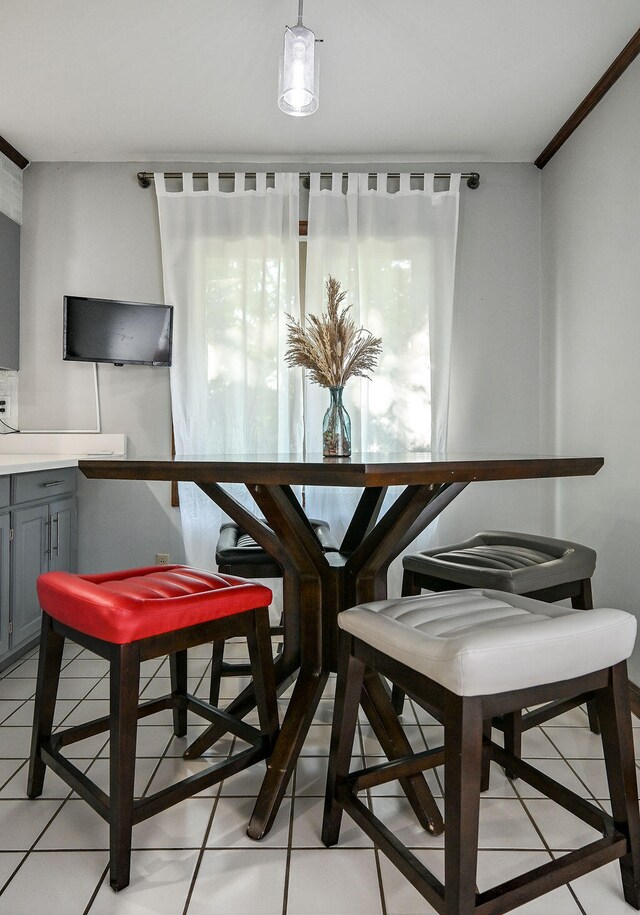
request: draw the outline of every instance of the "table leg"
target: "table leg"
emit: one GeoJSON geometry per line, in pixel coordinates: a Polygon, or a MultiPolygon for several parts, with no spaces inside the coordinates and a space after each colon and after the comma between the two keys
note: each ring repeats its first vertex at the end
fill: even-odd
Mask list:
{"type": "Polygon", "coordinates": [[[268,761],[267,772],[262,784],[246,834],[253,839],[261,839],[271,828],[298,758],[328,677],[327,671],[316,671],[309,673],[301,673],[297,680],[272,754],[268,761]]]}
{"type": "MultiPolygon", "coordinates": [[[[363,709],[388,759],[390,760],[412,755],[413,751],[394,710],[390,698],[377,673],[369,670],[365,675],[361,701],[363,709]]],[[[406,778],[400,779],[400,783],[421,825],[433,835],[440,835],[444,830],[444,823],[439,809],[423,775],[420,774],[406,778]]]]}

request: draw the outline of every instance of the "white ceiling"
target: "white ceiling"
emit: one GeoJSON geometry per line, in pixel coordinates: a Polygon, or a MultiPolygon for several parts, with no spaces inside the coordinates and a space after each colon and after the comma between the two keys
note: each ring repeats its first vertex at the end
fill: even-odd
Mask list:
{"type": "Polygon", "coordinates": [[[272,161],[345,161],[376,157],[390,161],[533,161],[640,26],[639,0],[305,0],[303,22],[321,38],[320,111],[308,118],[290,118],[276,107],[278,60],[284,26],[296,24],[298,0],[2,0],[0,7],[0,134],[31,161],[216,161],[265,157],[272,161]]]}

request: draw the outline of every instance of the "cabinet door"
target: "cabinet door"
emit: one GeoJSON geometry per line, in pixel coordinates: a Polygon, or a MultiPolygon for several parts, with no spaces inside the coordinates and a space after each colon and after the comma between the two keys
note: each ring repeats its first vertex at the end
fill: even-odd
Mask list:
{"type": "Polygon", "coordinates": [[[36,590],[37,577],[48,569],[47,559],[49,506],[45,505],[16,509],[12,514],[12,525],[14,530],[13,549],[13,574],[11,594],[11,603],[13,610],[13,620],[12,649],[37,636],[40,630],[41,613],[36,590]]]}
{"type": "Polygon", "coordinates": [[[0,658],[9,650],[10,586],[10,517],[8,513],[0,515],[0,658]]]}
{"type": "Polygon", "coordinates": [[[2,333],[0,333],[0,368],[17,370],[19,366],[19,316],[20,280],[20,226],[3,213],[0,213],[0,316],[2,320],[2,333]]]}
{"type": "Polygon", "coordinates": [[[49,507],[50,515],[50,536],[49,569],[53,571],[76,571],[77,565],[77,517],[76,498],[70,496],[52,502],[49,507]]]}

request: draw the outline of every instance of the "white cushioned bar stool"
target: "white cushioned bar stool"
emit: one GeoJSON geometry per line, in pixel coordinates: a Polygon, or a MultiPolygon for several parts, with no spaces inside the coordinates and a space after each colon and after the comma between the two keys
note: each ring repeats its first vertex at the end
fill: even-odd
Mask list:
{"type": "MultiPolygon", "coordinates": [[[[569,599],[574,608],[588,610],[593,608],[591,582],[596,563],[596,554],[593,549],[574,542],[535,535],[508,531],[483,531],[468,539],[451,545],[405,555],[403,561],[402,596],[417,595],[424,589],[435,592],[466,588],[489,588],[552,602],[569,599]]],[[[498,719],[494,724],[504,730],[508,745],[518,756],[522,732],[566,711],[572,705],[560,699],[557,704],[506,719],[498,719]]],[[[599,734],[597,716],[593,703],[588,703],[587,708],[591,730],[599,734]]],[[[393,696],[393,705],[399,715],[402,711],[404,696],[396,686],[393,696]]]]}
{"type": "Polygon", "coordinates": [[[339,663],[322,839],[327,847],[338,842],[342,815],[345,810],[440,914],[449,915],[504,913],[618,858],[626,902],[640,909],[640,822],[626,663],[635,643],[636,621],[632,614],[612,609],[596,609],[588,613],[503,592],[477,589],[361,604],[338,615],[341,632],[339,663]],[[478,894],[476,878],[480,792],[488,786],[488,768],[491,760],[515,770],[517,776],[604,835],[590,844],[478,894]],[[612,817],[490,740],[486,720],[561,696],[592,695],[598,706],[612,811],[612,817]],[[444,747],[354,772],[348,772],[364,677],[388,677],[444,725],[444,747]],[[443,763],[445,775],[445,877],[444,884],[411,853],[357,796],[358,792],[443,763]]]}

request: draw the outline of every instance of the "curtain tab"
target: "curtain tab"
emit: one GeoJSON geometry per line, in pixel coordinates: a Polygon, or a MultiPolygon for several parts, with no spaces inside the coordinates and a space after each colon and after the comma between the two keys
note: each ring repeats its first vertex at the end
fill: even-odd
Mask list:
{"type": "Polygon", "coordinates": [[[300,176],[299,172],[285,172],[283,173],[276,173],[276,189],[280,189],[281,194],[285,193],[299,201],[300,191],[300,176]]]}
{"type": "Polygon", "coordinates": [[[240,193],[244,192],[245,188],[245,172],[236,172],[234,175],[234,193],[240,193]]]}
{"type": "Polygon", "coordinates": [[[450,179],[449,189],[449,193],[454,194],[459,194],[460,189],[461,177],[461,173],[452,173],[450,179]]]}
{"type": "Polygon", "coordinates": [[[193,173],[183,173],[182,179],[183,181],[183,193],[194,193],[193,173]]]}
{"type": "Polygon", "coordinates": [[[401,173],[399,181],[399,193],[405,194],[410,192],[410,185],[411,173],[401,173]]]}
{"type": "Polygon", "coordinates": [[[164,172],[154,172],[154,183],[157,195],[166,194],[166,184],[165,179],[164,172]]]}
{"type": "Polygon", "coordinates": [[[319,193],[320,189],[320,172],[311,172],[310,175],[310,193],[314,194],[319,193]]]}
{"type": "Polygon", "coordinates": [[[219,193],[219,173],[215,172],[214,173],[208,172],[208,191],[211,193],[219,193]]]}
{"type": "Polygon", "coordinates": [[[335,194],[340,194],[342,191],[342,172],[333,172],[332,175],[331,188],[331,192],[335,194]]]}
{"type": "Polygon", "coordinates": [[[434,184],[434,173],[429,173],[424,175],[424,192],[425,194],[433,196],[435,191],[434,184]]]}
{"type": "Polygon", "coordinates": [[[256,175],[256,192],[262,194],[266,193],[266,172],[257,172],[256,175]]]}
{"type": "Polygon", "coordinates": [[[387,193],[387,173],[377,173],[377,182],[376,187],[378,193],[387,193]]]}

